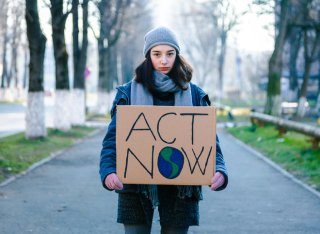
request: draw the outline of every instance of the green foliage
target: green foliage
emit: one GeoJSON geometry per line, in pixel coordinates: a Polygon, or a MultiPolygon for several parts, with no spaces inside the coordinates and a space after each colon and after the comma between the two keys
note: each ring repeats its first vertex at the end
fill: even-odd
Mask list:
{"type": "Polygon", "coordinates": [[[92,132],[95,128],[86,127],[80,126],[82,127],[75,127],[70,130],[71,131],[65,132],[53,129],[49,129],[47,138],[28,140],[25,139],[24,133],[20,133],[4,138],[0,138],[0,182],[9,177],[13,175],[21,172],[25,170],[30,166],[36,162],[42,159],[47,157],[51,154],[72,145],[79,139],[87,135],[92,132]]]}
{"type": "Polygon", "coordinates": [[[260,151],[265,155],[301,180],[309,184],[320,191],[320,149],[312,149],[308,137],[297,133],[291,132],[286,133],[284,136],[280,137],[277,130],[271,126],[260,128],[256,128],[254,132],[252,126],[247,126],[243,127],[237,127],[228,129],[229,132],[244,142],[260,151]]]}

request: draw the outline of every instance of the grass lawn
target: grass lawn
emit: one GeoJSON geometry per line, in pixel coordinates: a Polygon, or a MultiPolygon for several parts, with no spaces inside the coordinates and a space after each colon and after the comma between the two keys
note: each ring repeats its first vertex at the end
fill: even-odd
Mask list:
{"type": "Polygon", "coordinates": [[[105,122],[105,123],[111,120],[111,117],[109,113],[105,115],[93,113],[87,113],[86,118],[88,120],[94,121],[105,122]]]}
{"type": "Polygon", "coordinates": [[[0,182],[1,182],[13,175],[17,174],[25,170],[30,166],[36,162],[42,159],[47,157],[53,153],[66,148],[70,146],[80,139],[94,131],[97,128],[87,127],[82,126],[80,127],[73,127],[70,131],[66,132],[50,129],[48,131],[48,137],[41,139],[29,140],[25,140],[24,133],[20,133],[10,136],[4,138],[0,138],[0,182]]]}
{"type": "Polygon", "coordinates": [[[224,115],[222,115],[218,114],[217,117],[217,123],[226,122],[231,122],[235,123],[242,122],[250,122],[250,120],[248,115],[239,115],[232,117],[235,119],[231,120],[228,116],[224,115]]]}
{"type": "Polygon", "coordinates": [[[228,131],[237,138],[258,150],[301,180],[307,183],[319,191],[320,191],[320,149],[313,149],[308,137],[297,133],[291,132],[286,133],[284,136],[279,136],[277,131],[273,126],[269,126],[257,128],[254,132],[252,126],[243,126],[241,127],[229,128],[228,131]]]}

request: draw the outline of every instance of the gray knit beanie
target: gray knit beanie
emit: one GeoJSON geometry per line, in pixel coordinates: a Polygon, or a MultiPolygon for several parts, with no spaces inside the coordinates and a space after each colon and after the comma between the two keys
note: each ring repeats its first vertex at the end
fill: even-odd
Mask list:
{"type": "Polygon", "coordinates": [[[146,34],[144,38],[146,40],[145,41],[143,52],[145,57],[147,53],[152,47],[159,45],[167,45],[171,46],[175,48],[178,54],[179,54],[180,50],[179,44],[177,39],[173,31],[165,27],[158,27],[153,29],[146,34]]]}

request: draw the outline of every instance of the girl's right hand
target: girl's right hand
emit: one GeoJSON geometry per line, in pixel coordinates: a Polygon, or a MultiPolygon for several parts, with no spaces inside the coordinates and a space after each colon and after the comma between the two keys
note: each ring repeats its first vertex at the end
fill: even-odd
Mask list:
{"type": "Polygon", "coordinates": [[[113,173],[109,174],[106,178],[104,182],[107,187],[111,190],[115,189],[117,190],[121,190],[123,189],[123,185],[119,178],[116,174],[117,173],[113,173]]]}

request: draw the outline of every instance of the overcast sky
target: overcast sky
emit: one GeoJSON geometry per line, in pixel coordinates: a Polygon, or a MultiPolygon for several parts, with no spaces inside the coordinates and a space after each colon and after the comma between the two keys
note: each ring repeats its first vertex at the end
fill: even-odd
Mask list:
{"type": "MultiPolygon", "coordinates": [[[[238,47],[239,50],[254,51],[269,51],[273,50],[274,42],[272,30],[266,30],[265,26],[273,23],[273,16],[258,16],[252,12],[243,17],[242,22],[238,27],[229,34],[229,46],[238,47]]],[[[154,25],[157,26],[161,25],[175,28],[175,18],[178,16],[173,12],[177,12],[181,4],[187,4],[193,2],[193,0],[152,0],[152,4],[154,11],[154,25]]],[[[42,27],[48,39],[48,44],[52,44],[51,39],[50,11],[47,6],[44,6],[43,1],[39,1],[39,9],[42,22],[42,27]]],[[[68,17],[67,23],[66,34],[67,43],[71,43],[72,36],[72,17],[68,17]]],[[[237,9],[242,10],[247,9],[248,4],[252,0],[233,0],[234,4],[237,4],[237,9]]],[[[95,29],[96,33],[98,33],[98,28],[97,21],[92,18],[91,26],[95,29]]],[[[96,41],[90,29],[89,31],[89,40],[93,42],[96,41]]],[[[205,0],[197,0],[201,2],[205,0]]]]}
{"type": "MultiPolygon", "coordinates": [[[[273,50],[274,42],[273,35],[273,31],[265,29],[265,26],[273,23],[273,16],[258,16],[253,13],[248,13],[242,18],[241,23],[237,26],[236,30],[233,30],[230,34],[229,41],[229,45],[233,46],[238,47],[239,50],[254,51],[269,51],[273,50]]],[[[162,25],[174,28],[175,24],[175,13],[181,4],[187,4],[195,1],[185,0],[153,0],[154,4],[155,14],[154,22],[156,26],[162,25]]],[[[248,5],[252,0],[233,0],[233,3],[236,4],[236,10],[243,11],[248,9],[248,5]]],[[[198,0],[199,2],[205,0],[198,0]]],[[[187,25],[186,28],[187,31],[187,25]]]]}

